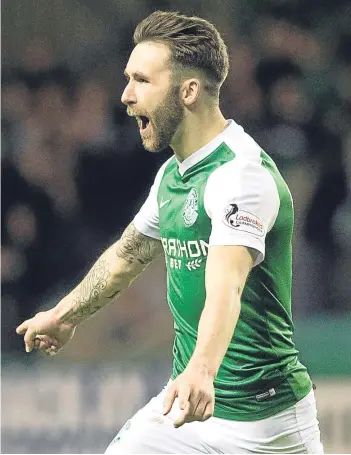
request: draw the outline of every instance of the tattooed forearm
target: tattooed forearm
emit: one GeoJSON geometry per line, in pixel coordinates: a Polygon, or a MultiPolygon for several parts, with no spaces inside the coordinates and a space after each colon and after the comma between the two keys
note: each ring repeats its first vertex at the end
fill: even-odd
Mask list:
{"type": "Polygon", "coordinates": [[[137,262],[144,265],[148,264],[160,254],[162,250],[162,246],[160,241],[144,235],[137,231],[133,224],[130,224],[124,232],[121,238],[116,245],[116,254],[131,264],[137,262]]]}
{"type": "Polygon", "coordinates": [[[72,293],[72,307],[63,318],[63,322],[65,320],[80,319],[93,314],[101,308],[101,295],[108,285],[108,283],[111,273],[108,262],[104,259],[100,258],[89,272],[82,282],[77,287],[72,293]]]}
{"type": "Polygon", "coordinates": [[[143,270],[162,250],[161,242],[146,236],[138,232],[132,223],[126,230],[119,241],[106,250],[78,286],[56,306],[56,314],[60,321],[76,325],[95,313],[125,290],[143,270]]]}

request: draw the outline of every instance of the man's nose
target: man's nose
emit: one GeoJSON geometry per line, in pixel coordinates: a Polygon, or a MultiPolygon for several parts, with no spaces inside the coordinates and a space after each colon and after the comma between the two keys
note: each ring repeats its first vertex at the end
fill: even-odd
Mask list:
{"type": "Polygon", "coordinates": [[[123,92],[121,99],[122,102],[127,105],[136,103],[136,99],[135,92],[133,88],[130,83],[128,83],[123,92]]]}

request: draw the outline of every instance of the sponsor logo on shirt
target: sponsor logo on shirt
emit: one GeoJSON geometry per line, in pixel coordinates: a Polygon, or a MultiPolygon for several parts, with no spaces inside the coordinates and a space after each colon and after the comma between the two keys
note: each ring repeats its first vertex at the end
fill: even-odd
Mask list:
{"type": "Polygon", "coordinates": [[[183,213],[183,217],[185,226],[189,227],[193,225],[197,219],[198,217],[198,194],[196,189],[192,188],[190,191],[186,200],[183,213]]]}
{"type": "Polygon", "coordinates": [[[264,227],[262,222],[259,217],[249,212],[240,209],[237,204],[230,204],[225,210],[225,215],[223,221],[226,225],[236,230],[250,233],[260,237],[264,235],[264,227]]]}
{"type": "Polygon", "coordinates": [[[173,238],[167,238],[161,237],[161,241],[166,255],[177,258],[193,258],[206,257],[208,253],[208,249],[209,245],[206,241],[202,240],[185,240],[185,241],[173,238]]]}
{"type": "Polygon", "coordinates": [[[190,271],[195,270],[201,267],[202,259],[197,259],[195,260],[189,261],[185,264],[188,270],[190,271]]]}
{"type": "Polygon", "coordinates": [[[204,258],[207,258],[209,245],[206,241],[201,239],[199,240],[181,240],[174,238],[167,238],[161,237],[161,241],[163,246],[166,258],[166,261],[171,269],[176,269],[181,270],[185,264],[188,271],[197,270],[205,264],[204,258]]]}

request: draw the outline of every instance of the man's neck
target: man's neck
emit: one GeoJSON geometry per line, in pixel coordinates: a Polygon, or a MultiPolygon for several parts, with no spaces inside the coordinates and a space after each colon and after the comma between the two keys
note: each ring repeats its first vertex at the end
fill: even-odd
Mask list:
{"type": "Polygon", "coordinates": [[[171,148],[172,148],[178,161],[181,162],[210,142],[226,128],[227,122],[218,107],[213,110],[207,110],[201,113],[202,114],[196,113],[197,114],[190,113],[184,121],[171,144],[171,148]]]}

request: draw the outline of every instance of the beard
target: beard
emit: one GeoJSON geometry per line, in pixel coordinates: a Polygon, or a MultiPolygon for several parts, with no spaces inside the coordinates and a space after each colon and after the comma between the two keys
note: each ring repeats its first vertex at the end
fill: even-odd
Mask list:
{"type": "Polygon", "coordinates": [[[163,103],[155,108],[149,118],[150,124],[148,129],[141,135],[143,145],[146,150],[152,152],[158,152],[166,148],[170,145],[173,138],[184,117],[183,107],[179,99],[179,87],[172,86],[163,103]]]}

